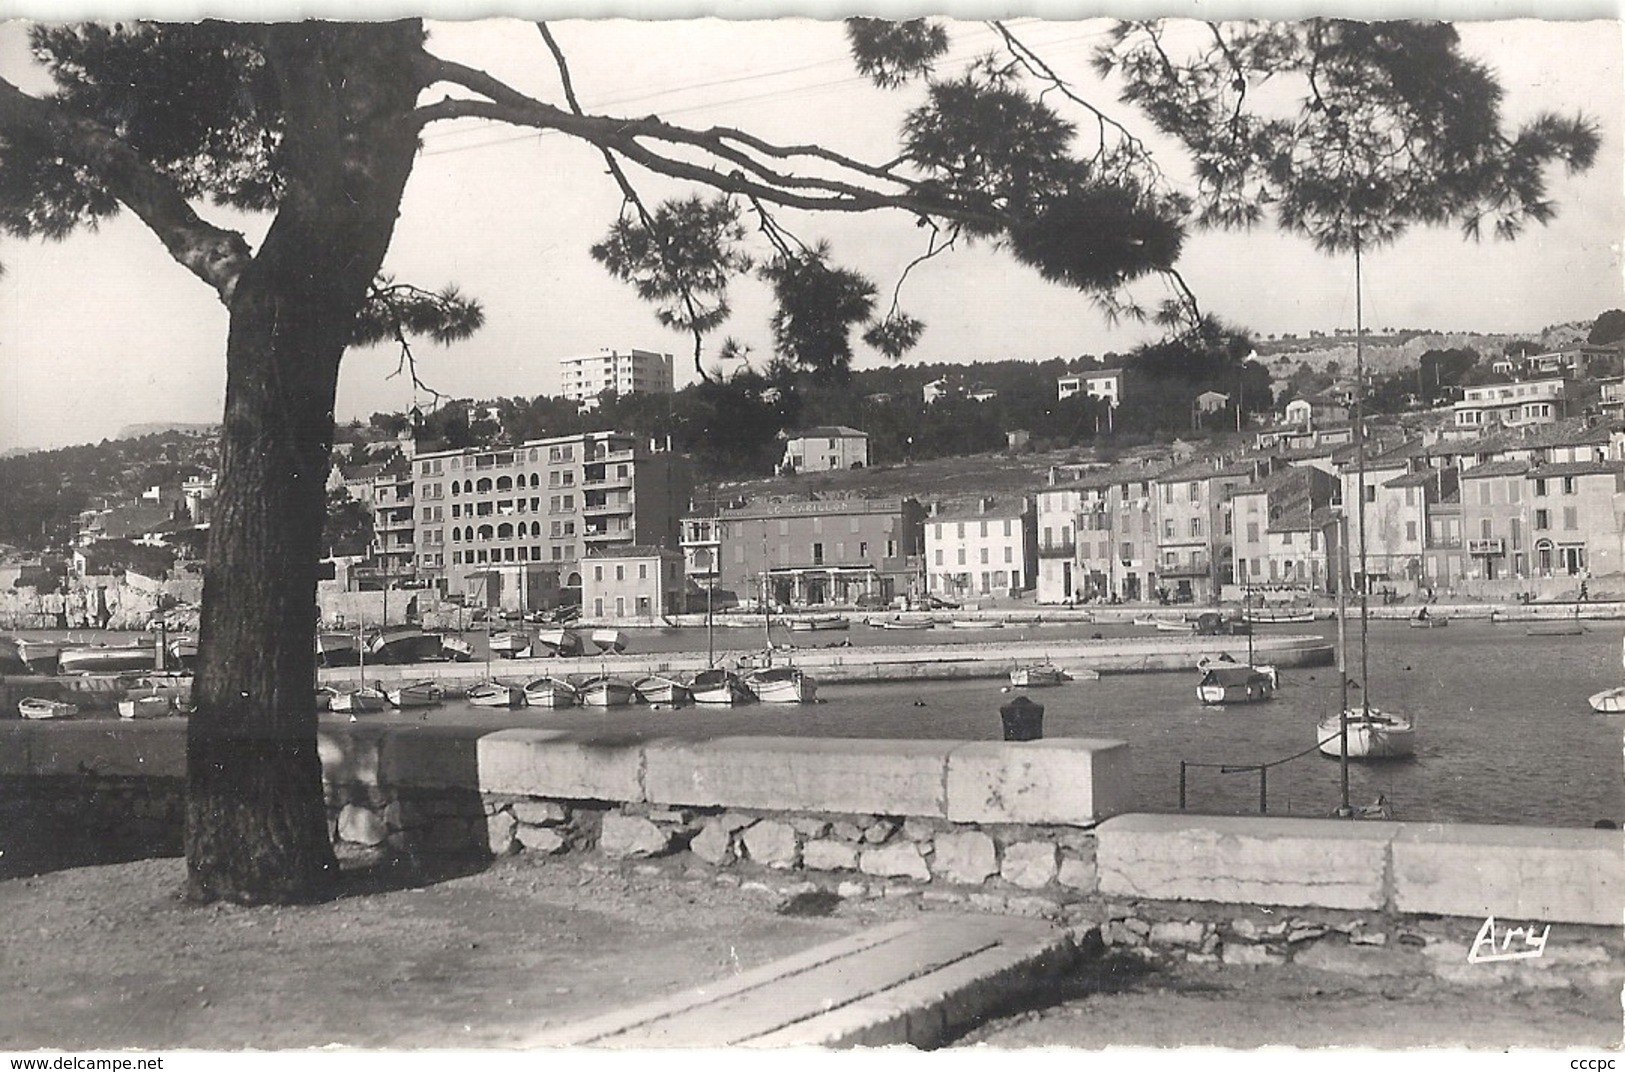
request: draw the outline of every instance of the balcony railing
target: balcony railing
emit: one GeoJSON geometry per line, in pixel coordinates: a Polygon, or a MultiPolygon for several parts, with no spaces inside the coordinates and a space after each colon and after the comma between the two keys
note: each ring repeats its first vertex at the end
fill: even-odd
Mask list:
{"type": "Polygon", "coordinates": [[[1460,550],[1464,543],[1460,537],[1429,537],[1425,545],[1427,550],[1460,550]]]}
{"type": "Polygon", "coordinates": [[[1504,553],[1504,540],[1500,538],[1481,538],[1468,540],[1468,546],[1469,554],[1475,556],[1489,556],[1500,555],[1504,553]]]}
{"type": "Polygon", "coordinates": [[[1156,568],[1159,577],[1168,578],[1181,578],[1208,577],[1211,573],[1211,563],[1205,560],[1193,562],[1182,562],[1170,564],[1163,564],[1156,568]]]}
{"type": "Polygon", "coordinates": [[[1039,556],[1048,558],[1063,557],[1069,558],[1075,556],[1076,546],[1076,540],[1040,542],[1038,550],[1039,556]]]}

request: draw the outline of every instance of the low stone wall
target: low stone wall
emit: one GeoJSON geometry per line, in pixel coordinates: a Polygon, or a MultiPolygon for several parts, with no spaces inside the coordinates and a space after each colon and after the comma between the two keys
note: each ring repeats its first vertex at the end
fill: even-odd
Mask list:
{"type": "MultiPolygon", "coordinates": [[[[1411,916],[1444,916],[1617,926],[1625,917],[1625,848],[1620,831],[1134,814],[1128,746],[1115,741],[1055,739],[1023,743],[772,738],[638,739],[614,734],[359,722],[321,727],[319,742],[335,838],[415,854],[597,853],[612,859],[657,858],[680,852],[721,874],[740,864],[803,881],[814,877],[843,895],[910,894],[997,910],[1054,914],[1080,902],[1113,900],[1287,906],[1411,916]]],[[[73,816],[87,839],[115,842],[125,835],[178,844],[186,724],[179,719],[148,722],[0,723],[0,801],[48,800],[45,813],[73,816]],[[137,818],[154,826],[141,834],[125,825],[137,818]]]]}

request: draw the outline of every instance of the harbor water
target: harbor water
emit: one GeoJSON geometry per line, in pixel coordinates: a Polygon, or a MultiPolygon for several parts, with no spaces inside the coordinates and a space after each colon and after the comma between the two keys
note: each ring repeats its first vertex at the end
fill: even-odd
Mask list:
{"type": "MultiPolygon", "coordinates": [[[[1350,801],[1357,807],[1384,796],[1394,819],[1574,827],[1625,820],[1625,715],[1598,715],[1586,704],[1589,694],[1625,682],[1620,653],[1625,622],[1590,621],[1578,636],[1529,636],[1523,624],[1456,620],[1443,629],[1411,629],[1404,622],[1372,621],[1369,627],[1370,682],[1349,697],[1414,717],[1418,743],[1414,759],[1350,766],[1350,801]]],[[[1181,762],[1248,767],[1309,753],[1268,769],[1263,802],[1269,815],[1323,817],[1340,803],[1339,763],[1314,751],[1318,718],[1338,711],[1338,674],[1333,666],[1285,671],[1276,698],[1261,704],[1206,708],[1196,699],[1197,672],[1109,675],[1027,693],[1045,707],[1044,736],[1117,739],[1130,744],[1139,810],[1177,810],[1181,762]]],[[[484,709],[456,700],[432,709],[361,716],[369,721],[612,730],[619,739],[756,735],[992,740],[1002,736],[998,708],[1016,695],[997,679],[867,685],[822,683],[816,705],[746,705],[738,708],[484,709]]],[[[980,630],[891,631],[856,624],[848,631],[774,634],[806,649],[837,644],[941,644],[1149,635],[1130,625],[1044,623],[980,630]]],[[[1259,772],[1192,765],[1186,775],[1186,808],[1207,814],[1258,814],[1259,772]]],[[[615,658],[495,661],[494,676],[516,682],[541,674],[615,672],[615,658]]],[[[630,652],[707,650],[706,628],[626,630],[630,652]]],[[[712,633],[718,658],[761,649],[762,630],[734,627],[712,633]]],[[[1263,627],[1260,633],[1336,635],[1334,622],[1263,627]]],[[[1351,623],[1350,677],[1360,681],[1356,623],[1351,623]]]]}
{"type": "MultiPolygon", "coordinates": [[[[1393,819],[1590,828],[1598,819],[1625,820],[1625,715],[1595,715],[1586,702],[1590,694],[1625,680],[1620,651],[1625,623],[1590,622],[1580,636],[1528,636],[1522,624],[1458,621],[1443,629],[1411,629],[1403,622],[1371,622],[1369,629],[1370,687],[1350,689],[1350,702],[1405,712],[1417,721],[1418,748],[1414,759],[1350,765],[1350,800],[1357,807],[1386,797],[1393,819]]],[[[1310,753],[1268,770],[1264,798],[1268,814],[1322,818],[1340,803],[1339,763],[1314,751],[1318,718],[1338,711],[1338,676],[1334,667],[1285,671],[1276,698],[1261,704],[1206,708],[1196,697],[1197,672],[1110,675],[1026,693],[1045,707],[1045,736],[1109,738],[1129,742],[1141,810],[1178,810],[1180,762],[1247,766],[1310,753]]],[[[1016,695],[998,680],[863,685],[823,684],[816,704],[654,710],[650,708],[491,711],[456,701],[428,712],[429,721],[566,728],[614,729],[628,738],[764,735],[989,740],[1002,735],[998,708],[1016,695]]],[[[1084,625],[1011,627],[989,632],[938,629],[914,634],[867,629],[791,635],[797,644],[929,642],[1145,635],[1131,626],[1084,625]]],[[[1209,814],[1257,814],[1261,797],[1257,770],[1223,773],[1216,766],[1187,770],[1186,807],[1209,814]]],[[[628,632],[633,650],[704,650],[704,629],[628,632]]],[[[614,659],[495,663],[496,676],[514,681],[547,671],[614,669],[614,659]]],[[[747,651],[752,644],[736,630],[717,630],[717,650],[747,651]]],[[[1334,623],[1272,627],[1276,632],[1336,634],[1334,623]]],[[[408,711],[365,718],[415,723],[425,715],[408,711]]],[[[1360,678],[1358,646],[1351,642],[1350,677],[1360,678]]]]}

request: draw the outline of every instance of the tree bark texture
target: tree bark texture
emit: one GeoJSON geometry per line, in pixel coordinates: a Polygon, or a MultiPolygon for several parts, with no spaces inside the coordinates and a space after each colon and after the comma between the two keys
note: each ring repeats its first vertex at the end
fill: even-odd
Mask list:
{"type": "Polygon", "coordinates": [[[268,235],[232,290],[220,481],[209,546],[195,694],[197,709],[189,721],[186,844],[189,897],[250,903],[287,903],[316,899],[329,892],[337,872],[325,806],[316,735],[315,685],[316,567],[320,557],[338,368],[357,314],[385,255],[418,142],[408,116],[416,101],[422,34],[416,23],[362,25],[306,24],[267,27],[265,53],[278,76],[285,118],[286,187],[268,235]]]}

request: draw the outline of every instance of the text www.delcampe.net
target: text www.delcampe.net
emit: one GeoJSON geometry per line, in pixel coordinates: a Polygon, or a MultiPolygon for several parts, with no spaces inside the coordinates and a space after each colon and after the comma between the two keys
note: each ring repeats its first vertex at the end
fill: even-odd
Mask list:
{"type": "Polygon", "coordinates": [[[10,1068],[16,1072],[23,1070],[40,1070],[44,1072],[145,1072],[149,1070],[162,1070],[164,1066],[164,1057],[140,1058],[117,1058],[44,1057],[40,1058],[10,1058],[10,1068]]]}

